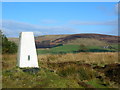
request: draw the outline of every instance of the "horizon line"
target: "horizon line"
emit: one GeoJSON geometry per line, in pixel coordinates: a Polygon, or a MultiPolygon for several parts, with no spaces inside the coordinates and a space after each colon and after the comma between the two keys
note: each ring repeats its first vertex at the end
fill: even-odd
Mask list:
{"type": "MultiPolygon", "coordinates": [[[[100,33],[75,33],[75,34],[47,34],[46,36],[48,35],[76,35],[76,34],[96,34],[97,35],[98,34],[98,35],[118,36],[119,37],[120,35],[119,34],[118,35],[113,35],[113,34],[100,34],[100,33]]],[[[16,36],[16,37],[14,36],[14,37],[6,36],[7,38],[19,38],[19,36],[16,36]]],[[[39,37],[39,36],[45,36],[45,35],[37,35],[37,36],[35,36],[35,34],[34,35],[35,37],[39,37]]],[[[34,33],[34,32],[33,32],[34,33]]]]}

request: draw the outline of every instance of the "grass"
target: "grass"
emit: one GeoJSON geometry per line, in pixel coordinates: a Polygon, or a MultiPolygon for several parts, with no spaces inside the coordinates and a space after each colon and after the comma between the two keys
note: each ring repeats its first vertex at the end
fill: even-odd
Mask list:
{"type": "Polygon", "coordinates": [[[40,69],[38,73],[34,74],[30,74],[26,72],[24,72],[20,69],[11,69],[13,70],[8,70],[3,72],[3,87],[6,88],[66,88],[71,87],[80,88],[80,87],[74,80],[70,79],[66,79],[61,77],[56,74],[53,74],[55,73],[49,71],[49,70],[44,69],[40,69]]]}
{"type": "Polygon", "coordinates": [[[95,72],[91,67],[83,66],[78,66],[75,64],[71,64],[73,65],[67,65],[63,67],[62,67],[59,69],[57,71],[60,76],[66,77],[75,76],[73,77],[77,79],[78,77],[81,81],[85,80],[89,80],[93,78],[95,78],[95,72]]]}
{"type": "MultiPolygon", "coordinates": [[[[27,73],[25,68],[25,70],[16,67],[16,59],[17,55],[16,54],[12,55],[3,55],[3,61],[2,59],[3,67],[3,72],[2,70],[3,76],[3,80],[2,78],[3,84],[3,88],[88,88],[86,87],[102,88],[115,87],[115,84],[108,84],[112,82],[110,81],[106,82],[106,79],[104,78],[102,80],[98,78],[95,78],[100,76],[103,77],[105,77],[104,74],[98,74],[100,73],[96,70],[92,68],[95,66],[99,66],[103,65],[103,66],[108,64],[119,63],[118,58],[118,54],[114,52],[108,52],[104,53],[78,53],[74,54],[70,53],[66,54],[61,54],[49,55],[51,54],[45,55],[38,55],[39,64],[40,68],[38,71],[39,72],[32,73],[28,71],[27,73]]],[[[116,87],[118,87],[117,85],[116,87]]]]}
{"type": "Polygon", "coordinates": [[[11,69],[16,67],[16,63],[17,55],[15,54],[10,54],[12,55],[6,54],[5,53],[2,57],[2,63],[3,71],[5,69],[6,70],[11,69]]]}
{"type": "Polygon", "coordinates": [[[76,38],[78,39],[72,40],[67,42],[66,44],[77,45],[84,44],[86,46],[105,46],[109,44],[107,43],[106,42],[95,39],[91,38],[76,38]]]}
{"type": "Polygon", "coordinates": [[[67,34],[65,35],[47,35],[39,36],[35,37],[36,40],[41,42],[42,41],[48,40],[53,41],[59,38],[62,38],[68,36],[67,34]]]}
{"type": "MultiPolygon", "coordinates": [[[[98,79],[95,79],[91,80],[86,82],[86,83],[95,87],[96,88],[107,88],[107,85],[98,79]]],[[[108,88],[110,88],[109,86],[108,88]]]]}
{"type": "Polygon", "coordinates": [[[53,54],[64,53],[69,53],[75,51],[77,51],[79,49],[79,45],[63,45],[65,46],[61,46],[49,49],[41,50],[37,49],[39,50],[37,50],[38,54],[45,54],[49,53],[53,54]]]}
{"type": "MultiPolygon", "coordinates": [[[[64,45],[62,46],[56,47],[48,49],[37,49],[37,53],[40,54],[59,54],[72,53],[78,53],[79,50],[83,48],[79,46],[81,45],[64,45]]],[[[105,49],[99,46],[86,46],[85,49],[86,47],[86,52],[114,52],[118,50],[112,49],[105,49]]]]}
{"type": "Polygon", "coordinates": [[[71,53],[60,55],[62,54],[53,55],[47,54],[49,55],[38,55],[38,60],[39,58],[40,62],[49,62],[47,61],[54,63],[70,62],[77,62],[77,61],[81,63],[96,64],[108,64],[117,63],[119,61],[118,58],[118,53],[116,52],[110,52],[100,53],[102,52],[95,53],[87,52],[85,53],[77,53],[73,54],[71,53]]]}

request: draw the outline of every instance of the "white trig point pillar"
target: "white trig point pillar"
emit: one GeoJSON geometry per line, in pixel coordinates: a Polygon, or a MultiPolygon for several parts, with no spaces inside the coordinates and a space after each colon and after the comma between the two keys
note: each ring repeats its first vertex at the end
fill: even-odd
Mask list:
{"type": "Polygon", "coordinates": [[[21,68],[29,67],[34,68],[38,68],[39,66],[38,67],[38,62],[36,50],[34,37],[33,32],[21,32],[19,38],[19,44],[18,53],[17,62],[17,66],[21,68]]]}

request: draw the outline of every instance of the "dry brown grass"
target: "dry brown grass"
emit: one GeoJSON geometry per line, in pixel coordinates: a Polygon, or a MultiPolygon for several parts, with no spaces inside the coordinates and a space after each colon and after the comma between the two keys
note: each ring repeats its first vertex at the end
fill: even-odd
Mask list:
{"type": "Polygon", "coordinates": [[[3,70],[6,70],[16,67],[16,64],[17,56],[18,55],[14,54],[9,55],[11,54],[6,54],[2,55],[2,66],[3,70]]]}
{"type": "Polygon", "coordinates": [[[65,62],[69,62],[74,61],[72,62],[80,61],[82,63],[97,64],[106,64],[119,63],[120,60],[118,60],[118,53],[116,52],[107,52],[103,53],[80,53],[72,54],[72,53],[60,55],[48,55],[50,54],[46,55],[39,55],[38,58],[40,62],[49,62],[56,63],[65,62]]]}
{"type": "Polygon", "coordinates": [[[108,45],[106,42],[95,39],[91,38],[78,38],[74,40],[72,40],[67,42],[66,44],[79,45],[84,44],[86,46],[104,46],[108,45]]]}
{"type": "MultiPolygon", "coordinates": [[[[71,54],[73,53],[66,54],[60,55],[62,54],[50,55],[51,54],[45,55],[38,55],[39,65],[40,66],[45,66],[49,63],[57,63],[72,62],[76,62],[78,61],[82,63],[95,64],[101,65],[101,64],[105,65],[106,64],[119,63],[120,60],[118,60],[118,53],[116,52],[107,52],[103,53],[81,53],[71,54]]],[[[17,55],[15,54],[11,55],[7,54],[4,54],[2,57],[2,65],[3,67],[1,68],[6,69],[8,69],[16,67],[16,65],[17,55]]]]}

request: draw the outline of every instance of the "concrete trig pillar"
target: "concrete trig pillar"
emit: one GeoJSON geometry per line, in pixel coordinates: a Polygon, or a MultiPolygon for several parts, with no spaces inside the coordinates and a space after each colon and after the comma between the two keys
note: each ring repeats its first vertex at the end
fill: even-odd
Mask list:
{"type": "Polygon", "coordinates": [[[33,32],[21,32],[19,38],[19,42],[18,53],[17,62],[17,66],[21,68],[29,67],[38,68],[39,66],[38,67],[38,62],[36,50],[34,37],[33,32]]]}

